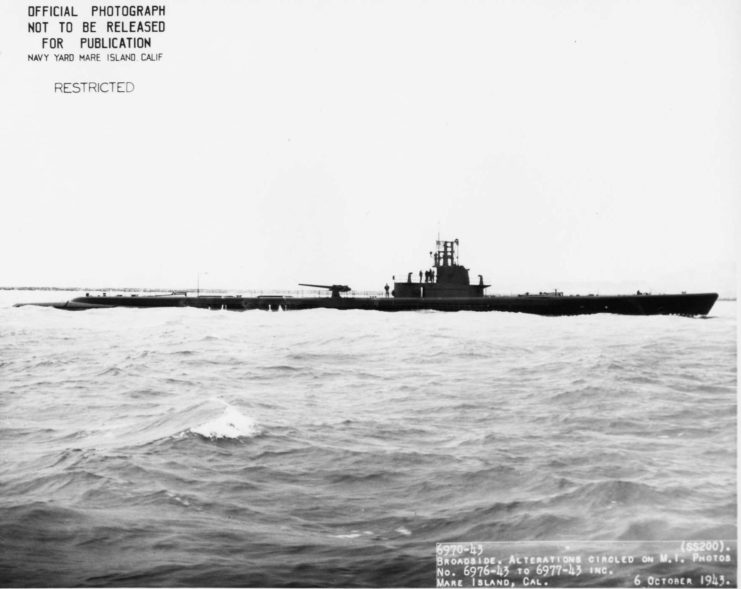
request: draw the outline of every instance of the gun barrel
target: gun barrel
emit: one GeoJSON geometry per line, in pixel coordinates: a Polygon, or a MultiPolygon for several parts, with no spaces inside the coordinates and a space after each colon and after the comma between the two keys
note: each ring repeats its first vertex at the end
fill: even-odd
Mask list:
{"type": "Polygon", "coordinates": [[[339,297],[339,293],[343,292],[349,292],[353,289],[346,285],[340,285],[336,284],[330,285],[323,285],[304,283],[299,283],[300,286],[305,286],[309,287],[322,288],[330,290],[333,298],[339,297]]]}

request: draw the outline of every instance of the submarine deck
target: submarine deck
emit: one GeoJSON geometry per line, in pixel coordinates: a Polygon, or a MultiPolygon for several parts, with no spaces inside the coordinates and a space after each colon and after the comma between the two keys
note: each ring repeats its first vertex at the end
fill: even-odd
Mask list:
{"type": "Polygon", "coordinates": [[[92,296],[78,297],[65,302],[49,303],[28,303],[39,306],[48,306],[68,310],[85,310],[118,307],[152,308],[163,307],[191,307],[218,310],[299,310],[323,308],[343,310],[410,311],[430,310],[437,311],[491,311],[518,312],[554,316],[605,313],[632,315],[651,315],[666,314],[689,315],[707,315],[719,296],[715,293],[676,294],[594,295],[562,295],[550,294],[498,295],[478,297],[427,298],[345,297],[295,297],[278,295],[253,297],[204,295],[193,297],[185,295],[159,296],[92,296]]]}

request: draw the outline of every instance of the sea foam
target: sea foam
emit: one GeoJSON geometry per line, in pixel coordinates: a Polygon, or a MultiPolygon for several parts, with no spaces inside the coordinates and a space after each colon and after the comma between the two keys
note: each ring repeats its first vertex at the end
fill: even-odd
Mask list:
{"type": "Polygon", "coordinates": [[[196,427],[191,428],[189,431],[207,438],[216,439],[234,439],[246,437],[253,437],[259,434],[260,430],[256,422],[251,418],[241,413],[234,407],[227,405],[222,415],[196,427]]]}

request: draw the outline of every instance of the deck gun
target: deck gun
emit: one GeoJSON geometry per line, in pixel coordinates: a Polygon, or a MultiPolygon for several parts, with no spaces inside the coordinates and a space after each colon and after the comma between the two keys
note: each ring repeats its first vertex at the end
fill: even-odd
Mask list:
{"type": "Polygon", "coordinates": [[[339,298],[341,293],[349,292],[353,289],[346,285],[321,285],[315,284],[299,283],[300,286],[314,287],[317,288],[327,289],[331,291],[331,298],[339,298]]]}

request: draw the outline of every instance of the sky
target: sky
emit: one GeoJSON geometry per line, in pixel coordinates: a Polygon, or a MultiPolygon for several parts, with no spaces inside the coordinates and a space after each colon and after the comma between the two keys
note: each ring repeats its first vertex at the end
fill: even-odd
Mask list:
{"type": "MultiPolygon", "coordinates": [[[[567,292],[710,291],[735,297],[741,184],[741,3],[718,0],[569,1],[393,0],[355,1],[167,0],[166,31],[154,39],[161,61],[144,63],[30,63],[26,55],[40,51],[38,36],[27,32],[27,2],[1,0],[0,19],[0,286],[138,287],[256,289],[296,288],[298,282],[349,284],[357,290],[379,290],[390,280],[428,267],[437,237],[460,240],[460,261],[492,285],[490,293],[507,293],[559,289],[567,292]],[[133,80],[136,91],[119,95],[63,95],[53,92],[53,82],[110,80],[133,80]]],[[[89,11],[90,0],[55,3],[89,11]]]]}

